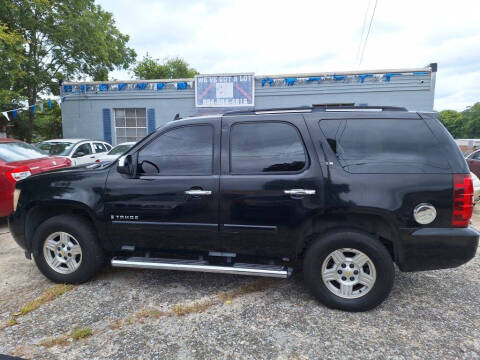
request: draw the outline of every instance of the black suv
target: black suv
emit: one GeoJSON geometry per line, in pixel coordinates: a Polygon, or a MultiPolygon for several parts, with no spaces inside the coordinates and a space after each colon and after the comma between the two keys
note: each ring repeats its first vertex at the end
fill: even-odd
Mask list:
{"type": "Polygon", "coordinates": [[[292,272],[293,264],[302,264],[305,282],[316,298],[329,307],[358,311],[370,309],[381,303],[389,294],[394,280],[394,261],[403,272],[457,267],[474,257],[478,244],[478,232],[468,226],[473,207],[473,192],[469,169],[455,142],[433,113],[409,112],[401,108],[340,108],[306,107],[293,109],[233,112],[220,115],[195,117],[170,122],[139,142],[112,164],[63,170],[32,176],[18,183],[15,192],[15,211],[9,218],[11,233],[30,259],[32,253],[39,270],[52,281],[63,283],[80,283],[88,280],[102,267],[107,256],[113,266],[226,273],[287,278],[292,272]]]}

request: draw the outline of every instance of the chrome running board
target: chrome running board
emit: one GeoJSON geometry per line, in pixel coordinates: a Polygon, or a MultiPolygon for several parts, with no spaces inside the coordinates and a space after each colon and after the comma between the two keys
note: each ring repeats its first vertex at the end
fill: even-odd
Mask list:
{"type": "Polygon", "coordinates": [[[285,266],[239,263],[235,263],[231,266],[217,265],[210,265],[208,261],[200,260],[191,260],[143,257],[114,257],[111,261],[112,267],[124,267],[133,268],[152,269],[175,270],[203,272],[258,276],[281,278],[287,278],[292,274],[292,269],[285,266]]]}

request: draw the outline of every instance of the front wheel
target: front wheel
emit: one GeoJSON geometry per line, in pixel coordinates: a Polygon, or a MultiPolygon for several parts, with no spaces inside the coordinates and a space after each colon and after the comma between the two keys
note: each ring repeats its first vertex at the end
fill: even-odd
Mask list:
{"type": "Polygon", "coordinates": [[[335,231],[327,234],[313,242],[307,250],[303,266],[305,282],[317,299],[328,307],[350,311],[364,311],[374,308],[386,299],[392,289],[394,278],[394,269],[391,257],[386,248],[377,240],[363,233],[354,231],[335,231]]]}
{"type": "Polygon", "coordinates": [[[87,281],[100,269],[104,262],[104,254],[103,249],[99,246],[96,234],[91,224],[83,218],[70,215],[61,215],[50,218],[43,223],[36,229],[32,244],[34,258],[38,268],[46,277],[55,282],[60,283],[81,283],[87,281]]]}

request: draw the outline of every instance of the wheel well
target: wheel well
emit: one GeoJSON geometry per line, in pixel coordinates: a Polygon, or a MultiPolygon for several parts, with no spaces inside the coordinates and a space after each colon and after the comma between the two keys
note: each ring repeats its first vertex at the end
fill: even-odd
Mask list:
{"type": "Polygon", "coordinates": [[[309,244],[323,234],[335,230],[354,230],[366,233],[373,237],[382,243],[390,253],[393,261],[395,261],[395,245],[397,234],[394,228],[381,216],[368,214],[338,214],[334,215],[322,216],[313,219],[309,227],[303,237],[304,240],[298,254],[302,257],[309,244]]]}
{"type": "Polygon", "coordinates": [[[58,215],[70,214],[75,215],[81,217],[87,221],[95,228],[95,226],[90,216],[86,210],[78,207],[74,207],[65,205],[50,205],[46,206],[40,206],[30,209],[26,218],[25,229],[25,234],[27,249],[30,249],[33,235],[38,226],[48,219],[58,215]]]}

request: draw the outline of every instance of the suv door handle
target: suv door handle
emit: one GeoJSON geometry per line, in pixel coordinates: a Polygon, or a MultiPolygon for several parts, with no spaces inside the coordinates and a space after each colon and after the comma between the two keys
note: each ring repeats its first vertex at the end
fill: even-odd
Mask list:
{"type": "Polygon", "coordinates": [[[183,192],[187,195],[196,196],[198,196],[211,195],[213,191],[209,190],[191,189],[192,190],[187,190],[183,192]]]}
{"type": "Polygon", "coordinates": [[[300,196],[309,195],[314,195],[316,194],[316,190],[306,189],[291,189],[287,190],[284,190],[284,193],[288,195],[300,196]]]}

